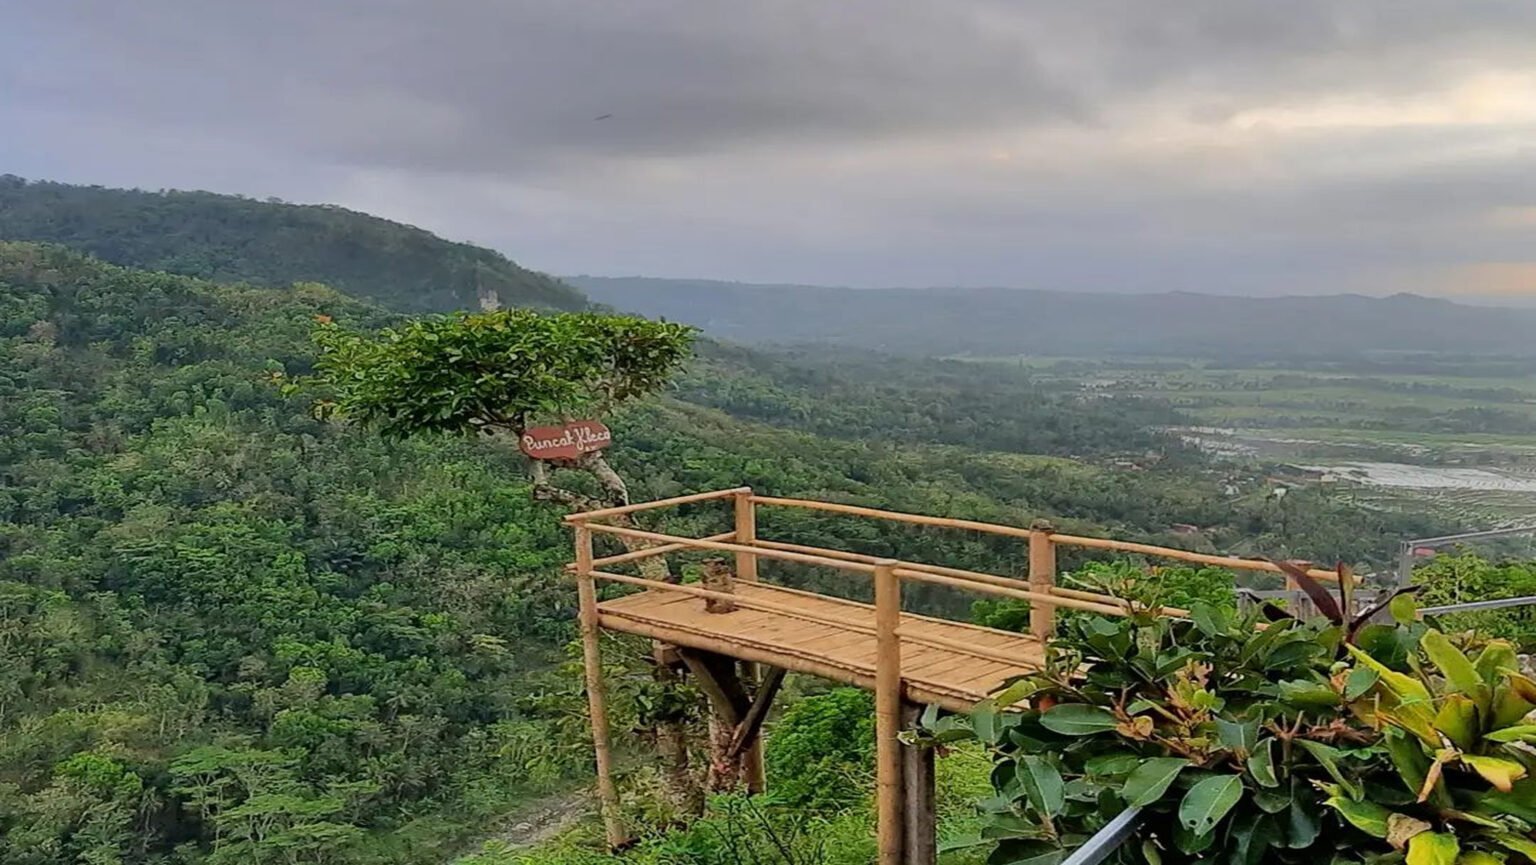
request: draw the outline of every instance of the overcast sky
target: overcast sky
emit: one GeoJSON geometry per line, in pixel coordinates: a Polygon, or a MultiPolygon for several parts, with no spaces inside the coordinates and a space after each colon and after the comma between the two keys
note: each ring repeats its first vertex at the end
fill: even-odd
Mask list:
{"type": "Polygon", "coordinates": [[[0,173],[105,185],[192,188],[343,204],[491,246],[530,266],[558,273],[669,275],[868,286],[985,285],[1128,291],[1175,289],[1226,293],[1415,292],[1536,298],[1536,0],[376,0],[12,0],[0,5],[0,173]]]}

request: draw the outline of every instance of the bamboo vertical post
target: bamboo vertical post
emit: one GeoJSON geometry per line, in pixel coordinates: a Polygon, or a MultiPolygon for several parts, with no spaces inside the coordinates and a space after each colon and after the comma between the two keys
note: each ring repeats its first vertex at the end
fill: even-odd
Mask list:
{"type": "MultiPolygon", "coordinates": [[[[756,543],[756,509],[752,489],[745,488],[736,492],[733,499],[734,511],[734,543],[751,546],[756,543]]],[[[762,737],[758,735],[743,756],[743,773],[749,794],[762,793],[766,789],[762,737]]],[[[754,552],[743,552],[735,553],[735,578],[743,582],[758,582],[758,557],[754,552]]],[[[756,664],[743,661],[741,665],[741,677],[749,687],[760,683],[759,671],[756,664]]]]}
{"type": "Polygon", "coordinates": [[[599,641],[600,630],[595,583],[591,574],[593,553],[591,531],[586,525],[575,525],[575,568],[578,585],[580,629],[582,638],[584,670],[595,756],[598,788],[607,844],[612,849],[622,848],[627,841],[619,811],[619,800],[612,774],[611,737],[607,715],[599,641]]]}
{"type": "MultiPolygon", "coordinates": [[[[1056,582],[1057,561],[1055,545],[1051,537],[1054,528],[1048,521],[1038,520],[1031,525],[1029,541],[1029,585],[1031,591],[1047,595],[1051,594],[1056,582]]],[[[1030,617],[1030,630],[1032,635],[1043,642],[1054,633],[1056,605],[1031,600],[1030,617]]]]}
{"type": "MultiPolygon", "coordinates": [[[[929,747],[903,747],[904,825],[904,853],[906,865],[935,865],[937,858],[935,762],[935,750],[929,747]]],[[[903,700],[902,709],[902,726],[906,731],[919,727],[924,706],[903,700]]]]}
{"type": "Polygon", "coordinates": [[[901,725],[901,656],[899,635],[901,604],[901,590],[895,560],[881,560],[875,564],[874,574],[876,637],[877,643],[875,705],[876,711],[878,844],[880,865],[902,865],[904,840],[902,765],[901,745],[898,736],[901,725]]]}
{"type": "MultiPolygon", "coordinates": [[[[737,544],[750,546],[756,543],[755,506],[750,488],[736,493],[734,497],[734,541],[737,544]]],[[[755,582],[758,578],[758,560],[756,552],[736,552],[736,578],[745,582],[755,582]]]]}

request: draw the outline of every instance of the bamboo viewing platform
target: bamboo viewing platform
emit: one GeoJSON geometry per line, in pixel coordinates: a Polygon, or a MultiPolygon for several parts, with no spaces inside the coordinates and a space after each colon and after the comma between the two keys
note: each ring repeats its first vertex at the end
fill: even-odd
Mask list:
{"type": "MultiPolygon", "coordinates": [[[[1058,608],[1121,616],[1131,612],[1125,600],[1057,585],[1056,554],[1060,546],[1108,550],[1240,570],[1281,573],[1270,561],[1212,555],[1125,541],[1060,534],[1043,521],[1024,527],[887,511],[853,505],[755,495],[750,488],[735,488],[568,515],[575,537],[575,557],[569,568],[578,582],[586,680],[607,839],[614,848],[626,842],[613,781],[599,647],[601,630],[640,635],[658,642],[658,660],[685,668],[708,698],[717,723],[731,731],[730,756],[743,758],[748,792],[762,791],[760,729],[786,672],[804,673],[874,691],[876,706],[877,779],[880,864],[934,862],[932,753],[902,746],[897,736],[929,704],[964,713],[1013,678],[1041,669],[1058,608]],[[1024,579],[770,540],[757,536],[758,507],[796,508],[1009,537],[1028,545],[1028,577],[1024,579]],[[924,583],[1030,602],[1030,632],[1017,633],[902,611],[902,585],[924,583]],[[764,559],[835,569],[873,582],[873,605],[760,581],[759,565],[764,559]],[[635,529],[629,515],[648,510],[714,501],[732,503],[732,531],[696,538],[635,529]],[[723,555],[701,584],[682,584],[619,573],[610,569],[669,554],[701,551],[723,555]],[[595,558],[593,542],[596,533],[623,541],[625,553],[595,558]],[[640,591],[599,602],[596,581],[631,585],[640,591]]],[[[1311,570],[1317,579],[1336,580],[1334,571],[1311,570]]],[[[1159,614],[1182,618],[1187,611],[1164,607],[1159,614]]]]}

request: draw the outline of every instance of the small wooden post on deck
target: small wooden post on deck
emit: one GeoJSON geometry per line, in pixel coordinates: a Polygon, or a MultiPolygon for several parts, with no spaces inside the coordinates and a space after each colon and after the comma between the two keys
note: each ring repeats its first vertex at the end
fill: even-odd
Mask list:
{"type": "MultiPolygon", "coordinates": [[[[734,581],[730,567],[723,560],[711,559],[703,562],[702,579],[703,587],[711,591],[726,594],[734,593],[734,581]]],[[[716,597],[709,597],[705,599],[706,613],[730,613],[738,609],[735,601],[716,597]]]]}
{"type": "MultiPolygon", "coordinates": [[[[744,488],[734,493],[734,542],[741,545],[753,546],[756,541],[756,511],[751,488],[744,488]]],[[[766,788],[761,736],[755,736],[743,756],[743,773],[749,795],[762,793],[766,788]]],[[[735,578],[742,582],[758,582],[758,556],[752,552],[736,552],[735,557],[735,578]]],[[[741,678],[750,687],[760,684],[759,666],[744,660],[741,664],[741,678]]]]}
{"type": "Polygon", "coordinates": [[[902,780],[902,746],[898,738],[901,726],[902,681],[901,676],[901,654],[899,634],[901,605],[901,590],[894,559],[875,562],[874,578],[876,639],[877,643],[875,705],[876,715],[878,848],[880,865],[902,865],[905,827],[903,819],[904,795],[902,780]]]}
{"type": "MultiPolygon", "coordinates": [[[[1054,527],[1048,521],[1038,520],[1031,525],[1029,544],[1029,587],[1032,592],[1049,595],[1055,586],[1057,569],[1055,545],[1051,537],[1054,527]]],[[[1055,625],[1055,605],[1032,600],[1030,611],[1030,630],[1032,635],[1043,642],[1053,634],[1055,625]]]]}
{"type": "Polygon", "coordinates": [[[620,814],[618,794],[612,777],[611,736],[607,717],[599,641],[600,629],[595,584],[591,574],[593,554],[591,532],[585,525],[577,524],[575,528],[575,567],[580,609],[579,615],[585,677],[594,747],[599,796],[607,843],[611,850],[623,847],[629,840],[624,830],[620,814]]]}

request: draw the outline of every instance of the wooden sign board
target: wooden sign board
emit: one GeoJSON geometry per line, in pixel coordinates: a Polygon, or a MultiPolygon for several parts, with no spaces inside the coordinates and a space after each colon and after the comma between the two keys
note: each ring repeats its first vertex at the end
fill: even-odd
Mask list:
{"type": "Polygon", "coordinates": [[[557,426],[534,427],[526,429],[519,442],[520,450],[531,458],[545,460],[575,459],[583,454],[604,450],[611,444],[611,431],[603,424],[596,421],[577,421],[557,426]]]}

